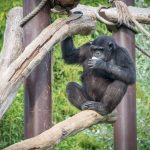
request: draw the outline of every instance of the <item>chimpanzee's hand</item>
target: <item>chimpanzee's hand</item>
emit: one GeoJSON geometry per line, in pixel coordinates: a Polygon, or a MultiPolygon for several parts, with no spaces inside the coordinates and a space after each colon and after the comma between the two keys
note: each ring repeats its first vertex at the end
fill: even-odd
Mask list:
{"type": "Polygon", "coordinates": [[[101,59],[89,59],[88,64],[89,67],[92,68],[98,68],[103,69],[105,67],[106,63],[106,62],[101,59]]]}
{"type": "Polygon", "coordinates": [[[88,64],[89,67],[91,68],[95,68],[96,67],[97,59],[89,59],[88,64]]]}

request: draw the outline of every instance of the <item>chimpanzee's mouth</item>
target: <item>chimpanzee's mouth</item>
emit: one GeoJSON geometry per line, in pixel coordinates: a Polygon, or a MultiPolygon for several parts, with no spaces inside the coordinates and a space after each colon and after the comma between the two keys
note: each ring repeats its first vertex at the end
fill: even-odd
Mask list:
{"type": "Polygon", "coordinates": [[[105,59],[105,55],[101,52],[97,53],[94,53],[93,57],[91,58],[94,59],[100,59],[104,60],[105,59]]]}

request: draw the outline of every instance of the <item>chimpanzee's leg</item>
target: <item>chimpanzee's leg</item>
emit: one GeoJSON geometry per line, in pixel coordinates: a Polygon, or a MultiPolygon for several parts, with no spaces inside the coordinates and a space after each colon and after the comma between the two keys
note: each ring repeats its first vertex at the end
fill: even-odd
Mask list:
{"type": "Polygon", "coordinates": [[[84,91],[80,85],[74,82],[70,82],[67,84],[66,91],[67,95],[70,102],[76,107],[81,110],[81,105],[87,101],[85,92],[84,91]]]}
{"type": "Polygon", "coordinates": [[[120,102],[125,94],[127,89],[127,85],[124,83],[120,81],[117,80],[115,81],[110,84],[109,85],[106,90],[104,96],[101,100],[96,102],[92,101],[88,101],[86,102],[82,105],[82,109],[89,109],[94,110],[101,114],[102,115],[106,115],[112,112],[120,102]]]}
{"type": "Polygon", "coordinates": [[[123,82],[117,80],[115,81],[111,84],[108,87],[102,100],[102,102],[107,113],[107,114],[112,112],[121,101],[127,90],[127,88],[128,86],[123,82]]]}

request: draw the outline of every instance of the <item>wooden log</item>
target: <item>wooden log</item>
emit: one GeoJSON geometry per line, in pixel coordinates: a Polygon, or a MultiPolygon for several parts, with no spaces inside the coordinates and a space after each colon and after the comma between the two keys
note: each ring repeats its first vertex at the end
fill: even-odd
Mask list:
{"type": "Polygon", "coordinates": [[[32,43],[27,46],[22,54],[3,72],[1,76],[0,89],[0,118],[2,117],[6,110],[6,105],[3,105],[5,101],[11,97],[18,88],[22,82],[41,61],[45,55],[49,52],[56,43],[62,40],[68,36],[68,35],[79,34],[87,34],[92,31],[95,27],[95,22],[92,18],[87,16],[83,16],[82,18],[76,19],[81,15],[76,15],[70,17],[66,19],[61,19],[56,21],[52,24],[43,30],[40,34],[32,43]]]}
{"type": "MultiPolygon", "coordinates": [[[[130,6],[128,6],[129,11],[131,12],[132,16],[134,16],[137,21],[143,24],[150,24],[150,8],[141,8],[130,6]]],[[[107,8],[103,8],[100,10],[100,14],[104,17],[105,17],[106,20],[113,22],[117,22],[118,15],[116,9],[117,8],[111,8],[105,9],[107,8]]],[[[96,14],[99,8],[97,7],[87,6],[79,4],[77,7],[72,10],[72,12],[78,11],[82,11],[84,15],[87,15],[95,18],[95,12],[96,14]]]]}
{"type": "MultiPolygon", "coordinates": [[[[128,6],[128,8],[131,13],[134,18],[135,16],[135,19],[139,22],[143,24],[150,24],[150,16],[149,18],[150,14],[150,8],[139,8],[131,6],[128,6]]],[[[118,17],[117,13],[116,8],[111,8],[107,9],[102,9],[100,12],[105,14],[106,18],[110,21],[115,22],[117,22],[117,15],[118,17]]]]}
{"type": "MultiPolygon", "coordinates": [[[[21,19],[22,21],[23,16],[23,12],[22,7],[17,7],[12,9],[11,9],[9,13],[8,14],[7,18],[6,27],[4,34],[4,41],[2,51],[0,57],[0,73],[1,75],[4,74],[7,69],[12,62],[17,59],[20,54],[22,53],[23,47],[23,31],[21,27],[19,26],[21,19]]],[[[18,88],[19,86],[13,89],[13,90],[7,99],[1,104],[0,105],[0,119],[7,110],[12,103],[15,96],[18,88]]],[[[0,77],[0,81],[2,81],[4,79],[0,77]]],[[[0,91],[2,90],[1,88],[0,91]]]]}
{"type": "Polygon", "coordinates": [[[19,24],[23,17],[23,14],[22,7],[16,7],[12,9],[11,9],[8,14],[7,18],[6,27],[4,34],[4,40],[2,50],[0,54],[0,71],[2,71],[2,66],[4,70],[21,54],[23,47],[23,30],[20,26],[19,28],[19,24]]]}
{"type": "Polygon", "coordinates": [[[68,137],[69,136],[76,134],[89,127],[93,125],[98,123],[102,123],[107,121],[110,122],[114,122],[116,119],[116,113],[113,113],[106,117],[104,117],[94,111],[90,110],[86,110],[77,114],[72,117],[65,120],[57,124],[50,129],[44,132],[37,136],[20,142],[6,148],[3,150],[37,150],[54,149],[55,146],[64,139],[68,137]]]}

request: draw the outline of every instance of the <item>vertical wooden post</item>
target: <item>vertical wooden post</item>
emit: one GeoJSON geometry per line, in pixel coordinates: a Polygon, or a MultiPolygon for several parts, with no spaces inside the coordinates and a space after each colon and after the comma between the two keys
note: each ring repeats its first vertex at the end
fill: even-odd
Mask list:
{"type": "MultiPolygon", "coordinates": [[[[25,138],[29,138],[35,136],[39,134],[50,127],[53,124],[51,123],[52,117],[52,110],[51,89],[51,72],[50,74],[51,68],[51,55],[52,54],[48,53],[43,60],[40,65],[37,66],[37,67],[27,79],[25,82],[25,134],[25,138]]],[[[24,26],[24,46],[27,46],[46,26],[50,24],[50,5],[47,3],[45,7],[32,19],[24,26]]],[[[24,13],[24,17],[25,16],[29,13],[38,5],[41,0],[24,0],[23,9],[24,13]]]]}
{"type": "MultiPolygon", "coordinates": [[[[120,104],[119,103],[118,110],[118,118],[115,124],[114,125],[114,144],[115,150],[135,150],[137,149],[136,132],[136,94],[135,85],[129,87],[127,92],[120,104]]],[[[118,31],[113,33],[113,36],[118,44],[119,45],[128,49],[130,55],[135,61],[135,37],[133,32],[126,28],[123,27],[118,30],[118,31]]],[[[124,2],[128,5],[132,5],[134,4],[134,0],[124,0],[124,2]]]]}

